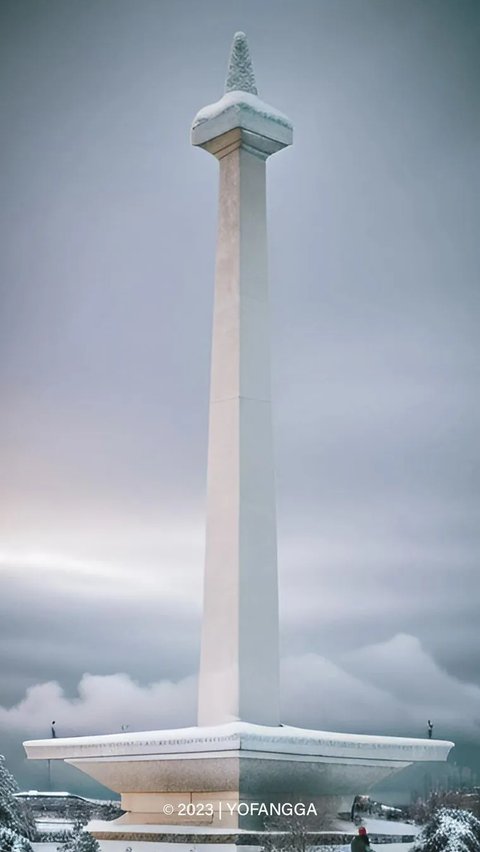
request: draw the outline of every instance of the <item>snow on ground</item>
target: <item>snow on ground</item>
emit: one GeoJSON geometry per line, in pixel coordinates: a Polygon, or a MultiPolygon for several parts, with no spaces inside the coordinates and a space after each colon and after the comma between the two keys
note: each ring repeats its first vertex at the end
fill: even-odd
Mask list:
{"type": "Polygon", "coordinates": [[[49,833],[61,831],[71,831],[75,825],[73,820],[68,821],[60,819],[56,820],[53,819],[49,820],[39,820],[35,822],[38,832],[47,834],[49,833]]]}
{"type": "MultiPolygon", "coordinates": [[[[204,844],[152,843],[144,841],[122,841],[104,840],[99,842],[101,852],[126,852],[127,847],[133,852],[234,852],[239,848],[231,844],[204,844]]],[[[412,844],[408,843],[393,843],[379,845],[374,852],[409,852],[412,844]]],[[[61,843],[31,843],[35,852],[56,852],[61,843]]],[[[331,852],[350,852],[350,844],[325,847],[331,852]]]]}
{"type": "MultiPolygon", "coordinates": [[[[375,852],[409,852],[413,844],[411,843],[392,843],[390,844],[378,844],[376,848],[374,844],[371,845],[375,852]]],[[[332,846],[328,848],[333,852],[350,852],[350,844],[336,847],[332,846]]]]}
{"type": "Polygon", "coordinates": [[[31,845],[35,852],[56,852],[57,848],[61,845],[59,842],[52,843],[50,842],[45,843],[41,842],[32,842],[31,845]]]}
{"type": "MultiPolygon", "coordinates": [[[[407,822],[371,818],[366,817],[361,823],[366,826],[369,835],[384,835],[388,836],[399,835],[413,836],[419,833],[420,827],[407,822]]],[[[141,825],[129,825],[130,830],[154,834],[158,833],[175,835],[187,833],[187,825],[160,825],[152,823],[141,825]]],[[[331,834],[347,834],[352,835],[357,833],[358,829],[351,821],[338,819],[335,823],[333,829],[328,829],[326,833],[331,834]]],[[[234,830],[230,827],[215,827],[215,835],[238,833],[250,833],[248,829],[242,829],[234,830]]],[[[202,825],[188,825],[188,834],[192,835],[197,834],[204,835],[208,830],[208,826],[202,825]]],[[[88,824],[88,829],[94,833],[105,828],[105,821],[93,819],[88,824]]],[[[111,831],[125,832],[125,825],[120,823],[115,820],[108,825],[111,831]]]]}
{"type": "MultiPolygon", "coordinates": [[[[132,852],[234,852],[239,848],[233,844],[205,844],[151,843],[143,841],[119,841],[106,840],[99,841],[101,852],[125,852],[128,846],[132,852]]],[[[412,843],[392,843],[374,847],[375,852],[407,852],[411,849],[412,843]]],[[[350,844],[335,846],[322,847],[329,852],[350,852],[350,844]]],[[[55,852],[56,848],[52,849],[50,844],[46,844],[49,848],[45,848],[45,852],[55,852]]],[[[44,845],[40,843],[41,849],[36,849],[36,852],[44,852],[44,845]]]]}
{"type": "Polygon", "coordinates": [[[369,834],[410,835],[419,833],[421,829],[420,826],[410,823],[400,821],[376,819],[367,817],[367,818],[363,820],[369,834]]]}
{"type": "MultiPolygon", "coordinates": [[[[99,843],[101,852],[125,852],[129,848],[133,852],[234,852],[237,848],[234,844],[224,843],[192,843],[158,842],[113,840],[101,840],[99,843]]],[[[371,818],[366,818],[363,822],[370,836],[381,835],[416,835],[421,831],[419,827],[410,823],[383,820],[371,818]]],[[[413,844],[409,842],[398,842],[400,843],[372,844],[375,852],[409,852],[413,844]]],[[[357,832],[357,827],[350,822],[338,820],[332,833],[352,834],[357,832]]],[[[61,843],[33,843],[34,852],[56,852],[61,843]]],[[[350,844],[331,845],[323,848],[329,852],[350,852],[350,844]]],[[[177,833],[180,828],[161,826],[163,832],[177,833]]],[[[154,832],[158,832],[158,826],[144,826],[143,830],[154,832]]],[[[232,829],[224,829],[224,834],[230,834],[232,829]]],[[[203,834],[204,827],[196,828],[203,834]]],[[[189,834],[193,829],[197,827],[189,826],[189,834]]]]}
{"type": "Polygon", "coordinates": [[[395,843],[391,844],[386,844],[381,846],[381,852],[408,852],[411,848],[413,844],[407,843],[409,844],[401,843],[395,843]]]}
{"type": "MultiPolygon", "coordinates": [[[[413,823],[391,820],[384,820],[367,817],[362,819],[362,823],[366,828],[369,835],[379,835],[383,834],[390,835],[416,835],[420,832],[421,828],[413,823]]],[[[347,831],[350,833],[357,833],[357,827],[354,827],[352,823],[344,822],[342,830],[347,831]]],[[[385,848],[382,844],[382,849],[385,848]]]]}
{"type": "Polygon", "coordinates": [[[201,843],[200,844],[182,843],[155,842],[154,844],[144,841],[121,841],[104,840],[99,841],[101,852],[125,852],[126,848],[130,848],[132,852],[237,852],[238,848],[235,844],[201,843]]]}

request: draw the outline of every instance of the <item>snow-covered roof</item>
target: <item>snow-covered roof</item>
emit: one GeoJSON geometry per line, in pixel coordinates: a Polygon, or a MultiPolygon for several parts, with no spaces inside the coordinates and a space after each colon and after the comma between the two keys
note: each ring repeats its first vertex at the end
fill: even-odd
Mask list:
{"type": "Polygon", "coordinates": [[[74,794],[64,791],[44,791],[31,790],[27,791],[22,791],[15,794],[16,797],[57,797],[70,797],[81,798],[74,794]]]}
{"type": "Polygon", "coordinates": [[[95,801],[79,795],[65,791],[43,791],[31,790],[29,791],[21,791],[14,794],[15,797],[20,798],[50,798],[48,799],[57,798],[67,798],[85,801],[88,802],[95,801]]]}

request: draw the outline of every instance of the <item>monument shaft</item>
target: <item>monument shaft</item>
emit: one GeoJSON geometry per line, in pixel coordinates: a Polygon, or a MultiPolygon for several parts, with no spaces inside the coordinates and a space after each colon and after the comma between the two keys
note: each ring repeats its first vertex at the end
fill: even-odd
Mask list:
{"type": "Polygon", "coordinates": [[[221,141],[226,144],[216,153],[220,163],[219,213],[210,393],[205,584],[198,718],[198,725],[211,725],[240,719],[268,725],[279,724],[278,604],[276,530],[270,379],[270,353],[265,174],[266,154],[246,146],[241,133],[230,132],[221,141]]]}

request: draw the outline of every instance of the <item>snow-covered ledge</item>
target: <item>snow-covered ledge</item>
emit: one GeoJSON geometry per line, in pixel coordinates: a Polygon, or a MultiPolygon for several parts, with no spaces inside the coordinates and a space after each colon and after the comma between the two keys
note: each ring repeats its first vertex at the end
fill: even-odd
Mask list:
{"type": "Polygon", "coordinates": [[[192,144],[201,145],[235,128],[241,128],[279,142],[285,146],[292,145],[293,133],[292,124],[288,118],[280,112],[263,101],[257,96],[243,91],[226,92],[221,99],[215,103],[201,109],[197,114],[192,125],[192,144]]]}
{"type": "Polygon", "coordinates": [[[289,726],[269,727],[243,722],[233,722],[211,727],[194,727],[169,730],[27,741],[23,744],[29,759],[73,759],[78,758],[162,755],[174,754],[209,753],[213,756],[219,752],[233,751],[301,755],[311,755],[317,757],[399,761],[407,763],[421,761],[445,761],[454,743],[439,740],[337,733],[311,730],[289,726]]]}

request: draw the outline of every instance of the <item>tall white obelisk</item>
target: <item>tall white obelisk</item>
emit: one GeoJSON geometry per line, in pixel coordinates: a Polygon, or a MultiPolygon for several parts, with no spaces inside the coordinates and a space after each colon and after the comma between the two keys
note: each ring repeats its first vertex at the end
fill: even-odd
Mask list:
{"type": "Polygon", "coordinates": [[[211,369],[208,464],[206,552],[203,629],[199,686],[198,724],[202,726],[241,720],[268,725],[279,725],[279,657],[276,525],[270,379],[270,354],[266,206],[266,158],[292,142],[292,127],[287,118],[259,100],[245,34],[238,33],[234,36],[224,98],[199,112],[193,124],[192,141],[216,156],[220,165],[219,213],[211,369]]]}
{"type": "Polygon", "coordinates": [[[275,508],[270,395],[265,170],[266,157],[292,143],[292,127],[285,117],[259,99],[244,34],[238,33],[234,40],[225,96],[196,115],[192,129],[192,142],[217,156],[220,164],[220,192],[210,410],[207,546],[198,726],[171,730],[126,732],[83,737],[70,737],[25,742],[28,758],[40,760],[62,759],[121,795],[124,814],[118,821],[90,823],[89,829],[100,841],[148,841],[162,845],[177,842],[184,848],[204,842],[226,842],[226,828],[237,845],[248,842],[265,845],[265,825],[253,810],[240,810],[239,804],[319,803],[317,830],[323,830],[325,809],[333,814],[351,807],[352,796],[414,762],[446,760],[452,742],[345,734],[278,726],[278,617],[275,508]],[[246,841],[244,829],[261,831],[256,840],[246,841]]]}

